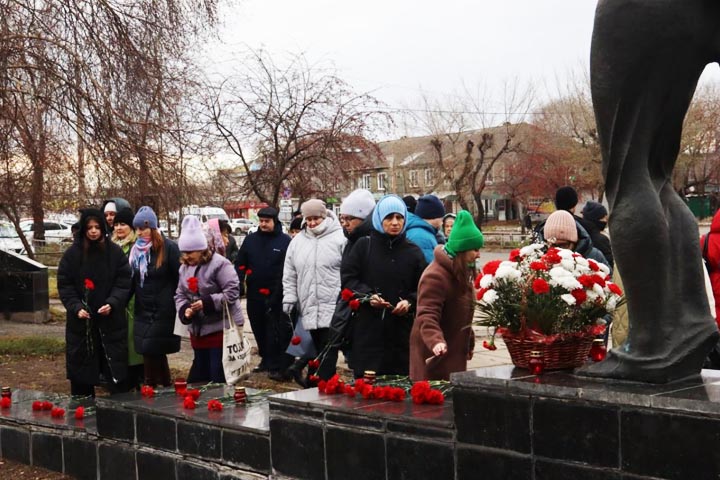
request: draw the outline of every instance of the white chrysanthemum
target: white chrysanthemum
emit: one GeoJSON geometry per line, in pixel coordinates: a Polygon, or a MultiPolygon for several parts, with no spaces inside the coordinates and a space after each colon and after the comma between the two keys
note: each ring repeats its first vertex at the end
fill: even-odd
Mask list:
{"type": "Polygon", "coordinates": [[[596,300],[599,296],[598,295],[594,290],[595,289],[589,289],[591,290],[586,290],[587,296],[587,300],[588,302],[592,302],[596,300]]]}
{"type": "Polygon", "coordinates": [[[498,268],[495,274],[495,279],[505,279],[510,281],[514,281],[519,279],[522,273],[516,268],[516,264],[513,262],[503,262],[498,268]],[[504,265],[507,263],[508,265],[504,265]]]}
{"type": "Polygon", "coordinates": [[[486,289],[490,287],[493,283],[493,275],[487,274],[485,274],[481,279],[479,284],[481,288],[486,289]]]}
{"type": "Polygon", "coordinates": [[[572,259],[573,257],[573,253],[575,253],[571,250],[565,249],[558,249],[558,255],[563,259],[572,259]]]}
{"type": "Polygon", "coordinates": [[[573,272],[575,269],[575,263],[574,259],[571,257],[569,258],[563,258],[560,263],[560,266],[569,272],[573,272]]]}
{"type": "Polygon", "coordinates": [[[522,247],[520,250],[520,254],[524,257],[526,257],[544,248],[544,244],[532,244],[522,247]]]}
{"type": "Polygon", "coordinates": [[[575,261],[578,266],[581,267],[589,268],[589,263],[587,259],[581,256],[577,256],[579,257],[575,257],[575,261]]]}
{"type": "Polygon", "coordinates": [[[574,305],[576,304],[576,300],[574,296],[571,294],[564,294],[559,297],[569,305],[574,305]]]}
{"type": "Polygon", "coordinates": [[[594,284],[592,289],[600,298],[604,299],[606,298],[606,294],[604,290],[600,285],[596,284],[594,284]]]}
{"type": "Polygon", "coordinates": [[[608,266],[603,263],[597,262],[596,262],[602,272],[606,275],[610,274],[610,270],[608,266]]]}
{"type": "Polygon", "coordinates": [[[619,298],[615,295],[611,295],[606,304],[606,308],[608,312],[614,312],[616,308],[617,304],[617,299],[619,298]]]}
{"type": "Polygon", "coordinates": [[[497,300],[498,296],[497,290],[491,289],[484,293],[483,298],[482,296],[482,301],[489,305],[493,303],[497,300]]]}

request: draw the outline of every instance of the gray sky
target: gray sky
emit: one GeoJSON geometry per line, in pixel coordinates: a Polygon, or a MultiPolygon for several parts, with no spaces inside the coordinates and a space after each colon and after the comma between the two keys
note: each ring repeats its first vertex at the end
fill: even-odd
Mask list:
{"type": "MultiPolygon", "coordinates": [[[[421,93],[437,96],[460,94],[466,86],[472,89],[485,88],[498,107],[502,102],[502,85],[507,82],[532,83],[541,96],[557,96],[557,84],[565,81],[571,72],[580,72],[588,67],[595,0],[583,0],[367,0],[363,2],[336,0],[236,0],[234,5],[221,8],[224,24],[221,30],[222,45],[211,44],[209,58],[222,66],[232,51],[241,48],[265,49],[279,62],[286,53],[304,53],[311,63],[335,66],[340,76],[361,92],[369,91],[392,107],[416,106],[421,93]]],[[[711,75],[703,77],[718,80],[718,67],[714,64],[711,75]]]]}

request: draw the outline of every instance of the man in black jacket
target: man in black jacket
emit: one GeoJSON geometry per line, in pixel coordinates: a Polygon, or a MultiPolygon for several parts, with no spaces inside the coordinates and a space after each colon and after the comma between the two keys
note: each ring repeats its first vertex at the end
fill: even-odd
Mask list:
{"type": "Polygon", "coordinates": [[[258,212],[259,223],[257,232],[247,235],[239,250],[235,263],[240,282],[241,295],[245,293],[247,300],[246,309],[253,333],[255,337],[261,362],[254,372],[269,371],[276,374],[285,370],[293,359],[284,352],[290,340],[292,330],[289,318],[282,313],[282,279],[285,256],[291,238],[282,231],[282,226],[278,218],[278,210],[272,207],[265,207],[258,212]]]}

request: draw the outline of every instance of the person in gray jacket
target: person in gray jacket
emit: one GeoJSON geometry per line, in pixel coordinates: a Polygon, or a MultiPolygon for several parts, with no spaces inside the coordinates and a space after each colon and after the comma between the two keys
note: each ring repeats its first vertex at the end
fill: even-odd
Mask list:
{"type": "Polygon", "coordinates": [[[231,262],[218,253],[213,253],[208,247],[207,239],[196,216],[189,215],[183,219],[178,245],[182,254],[178,285],[175,295],[175,302],[181,323],[189,325],[191,345],[194,352],[194,359],[187,379],[188,383],[207,382],[225,383],[225,377],[222,363],[224,302],[228,303],[231,319],[241,328],[244,322],[239,299],[240,294],[238,277],[231,262]]]}

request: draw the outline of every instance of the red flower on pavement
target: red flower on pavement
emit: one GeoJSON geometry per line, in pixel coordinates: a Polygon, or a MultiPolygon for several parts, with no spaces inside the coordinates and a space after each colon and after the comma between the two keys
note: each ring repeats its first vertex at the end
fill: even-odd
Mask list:
{"type": "Polygon", "coordinates": [[[184,398],[183,405],[184,409],[195,409],[197,405],[196,404],[192,396],[190,395],[189,395],[184,398]]]}
{"type": "Polygon", "coordinates": [[[85,278],[84,281],[84,288],[88,290],[94,290],[95,288],[94,282],[89,278],[85,278]]]}
{"type": "Polygon", "coordinates": [[[65,415],[65,410],[61,408],[57,407],[56,407],[51,410],[51,417],[54,418],[63,418],[65,415]]]}
{"type": "Polygon", "coordinates": [[[261,288],[257,291],[262,295],[269,296],[270,294],[270,290],[267,288],[261,288]]]}
{"type": "Polygon", "coordinates": [[[532,285],[532,289],[535,294],[539,295],[548,293],[550,290],[550,286],[546,279],[538,278],[533,281],[532,285]]]}
{"type": "Polygon", "coordinates": [[[0,399],[0,408],[5,409],[11,408],[12,402],[11,398],[7,397],[2,397],[4,398],[0,399]]]}
{"type": "Polygon", "coordinates": [[[187,285],[190,292],[198,294],[198,278],[193,276],[194,277],[189,277],[187,280],[187,285]]]}
{"type": "Polygon", "coordinates": [[[75,419],[79,419],[77,420],[83,419],[85,414],[85,410],[83,406],[78,406],[75,411],[74,414],[75,419]]]}
{"type": "Polygon", "coordinates": [[[349,303],[349,305],[350,309],[354,311],[359,309],[361,303],[359,299],[352,299],[349,303]]]}
{"type": "Polygon", "coordinates": [[[153,387],[148,385],[143,385],[140,390],[141,396],[145,397],[150,398],[154,396],[155,392],[153,387]]]}
{"type": "Polygon", "coordinates": [[[344,288],[341,292],[341,297],[343,301],[349,301],[354,297],[354,293],[351,289],[344,288]]]}
{"type": "Polygon", "coordinates": [[[301,337],[296,335],[292,337],[291,342],[292,345],[299,345],[301,342],[301,337]]]}
{"type": "Polygon", "coordinates": [[[485,340],[483,342],[483,348],[487,349],[492,351],[497,350],[497,347],[492,340],[489,342],[485,340]]]}

